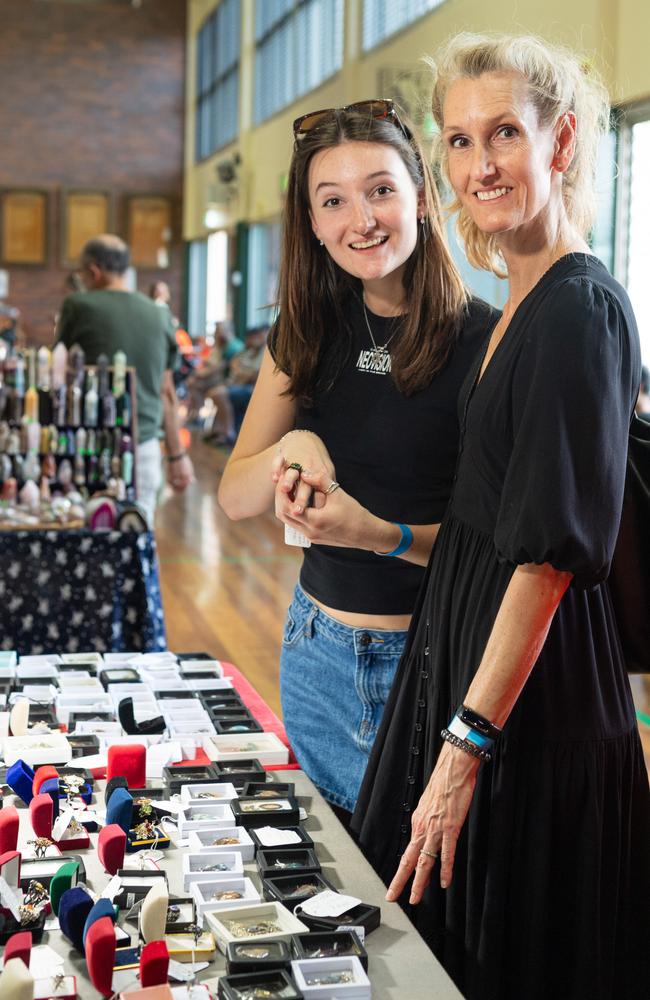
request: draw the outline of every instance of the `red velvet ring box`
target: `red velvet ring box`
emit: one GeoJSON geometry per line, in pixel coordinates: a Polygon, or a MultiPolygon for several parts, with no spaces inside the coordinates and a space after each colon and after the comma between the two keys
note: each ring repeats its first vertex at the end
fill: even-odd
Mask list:
{"type": "Polygon", "coordinates": [[[12,935],[8,940],[5,946],[3,955],[5,964],[12,958],[20,958],[29,969],[31,947],[32,949],[32,933],[29,931],[22,931],[12,935]]]}
{"type": "MultiPolygon", "coordinates": [[[[20,878],[21,856],[20,852],[13,850],[2,854],[0,857],[0,876],[5,880],[9,887],[17,891],[20,885],[20,878]]],[[[13,918],[8,907],[0,905],[0,914],[13,918]]]]}
{"type": "Polygon", "coordinates": [[[57,769],[52,765],[44,765],[39,767],[38,767],[34,774],[32,786],[32,791],[34,796],[38,795],[44,782],[50,779],[58,779],[59,775],[57,769]]]}
{"type": "Polygon", "coordinates": [[[101,829],[98,839],[98,857],[105,870],[111,875],[115,875],[122,866],[126,848],[127,837],[125,832],[119,825],[114,823],[101,829]]]}
{"type": "Polygon", "coordinates": [[[130,744],[128,745],[117,745],[109,746],[107,756],[107,781],[116,776],[124,776],[127,781],[128,788],[144,788],[146,784],[146,748],[140,744],[130,744]]]}
{"type": "Polygon", "coordinates": [[[15,851],[17,847],[18,834],[19,828],[19,815],[17,809],[13,806],[6,806],[0,810],[0,855],[4,854],[9,851],[15,851]]]}
{"type": "Polygon", "coordinates": [[[166,943],[161,940],[150,942],[143,947],[140,957],[140,980],[143,987],[157,986],[168,982],[169,955],[166,943]]]}
{"type": "Polygon", "coordinates": [[[89,976],[95,988],[106,996],[111,996],[116,944],[116,938],[113,922],[109,916],[101,918],[91,925],[86,936],[85,947],[86,962],[89,976]]]}
{"type": "Polygon", "coordinates": [[[50,794],[40,793],[32,799],[29,807],[32,826],[37,837],[46,837],[53,841],[63,851],[73,851],[87,848],[91,844],[87,833],[80,834],[66,835],[68,831],[58,840],[53,837],[53,817],[54,805],[50,794]]]}
{"type": "Polygon", "coordinates": [[[76,1000],[78,994],[76,976],[71,975],[64,975],[61,983],[53,977],[38,979],[34,981],[34,1000],[50,1000],[54,997],[58,1000],[76,1000]]]}

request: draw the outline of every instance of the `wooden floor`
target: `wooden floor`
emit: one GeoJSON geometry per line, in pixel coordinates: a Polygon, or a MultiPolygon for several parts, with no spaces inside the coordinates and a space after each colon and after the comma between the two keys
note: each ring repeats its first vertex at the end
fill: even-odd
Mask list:
{"type": "MultiPolygon", "coordinates": [[[[191,445],[197,481],[185,495],[167,494],[157,512],[156,529],[169,648],[177,652],[206,650],[217,657],[234,663],[249,679],[267,703],[279,714],[279,655],[284,617],[299,571],[300,553],[284,544],[282,528],[272,514],[237,523],[229,521],[217,504],[216,493],[227,453],[196,440],[191,445]]],[[[650,771],[650,676],[631,678],[647,763],[650,771]]]]}

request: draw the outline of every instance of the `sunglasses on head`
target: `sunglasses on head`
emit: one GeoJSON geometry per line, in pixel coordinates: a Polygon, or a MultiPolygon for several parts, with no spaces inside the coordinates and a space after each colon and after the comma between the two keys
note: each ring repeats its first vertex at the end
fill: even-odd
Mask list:
{"type": "Polygon", "coordinates": [[[389,99],[372,99],[353,103],[344,107],[324,109],[308,113],[297,118],[293,123],[293,132],[296,139],[310,132],[334,118],[338,112],[348,112],[360,115],[365,115],[373,119],[389,121],[401,130],[406,139],[410,142],[413,136],[400,119],[393,101],[389,99]]]}

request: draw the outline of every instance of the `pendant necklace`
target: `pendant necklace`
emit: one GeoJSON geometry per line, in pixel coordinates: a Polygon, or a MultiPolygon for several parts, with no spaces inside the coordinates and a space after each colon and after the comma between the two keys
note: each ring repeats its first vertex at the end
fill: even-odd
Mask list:
{"type": "Polygon", "coordinates": [[[361,350],[356,366],[358,370],[378,374],[391,374],[391,358],[388,348],[397,332],[396,328],[383,346],[376,343],[370,324],[365,301],[365,295],[362,299],[363,314],[372,345],[372,350],[361,350]]]}

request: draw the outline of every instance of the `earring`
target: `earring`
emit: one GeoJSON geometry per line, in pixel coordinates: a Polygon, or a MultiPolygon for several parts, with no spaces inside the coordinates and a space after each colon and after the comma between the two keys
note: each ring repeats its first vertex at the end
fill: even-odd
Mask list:
{"type": "Polygon", "coordinates": [[[321,247],[324,246],[324,241],[321,239],[319,239],[319,244],[321,247]]]}

